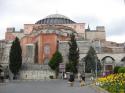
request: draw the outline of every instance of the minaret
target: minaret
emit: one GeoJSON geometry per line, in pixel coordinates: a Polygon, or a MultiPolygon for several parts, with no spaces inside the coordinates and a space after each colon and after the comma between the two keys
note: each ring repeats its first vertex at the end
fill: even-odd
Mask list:
{"type": "Polygon", "coordinates": [[[87,30],[90,31],[90,28],[88,23],[88,27],[87,30]]]}
{"type": "Polygon", "coordinates": [[[85,29],[85,37],[84,35],[85,39],[84,37],[85,41],[87,39],[86,36],[87,31],[91,31],[88,23],[88,27],[89,28],[85,29]]]}

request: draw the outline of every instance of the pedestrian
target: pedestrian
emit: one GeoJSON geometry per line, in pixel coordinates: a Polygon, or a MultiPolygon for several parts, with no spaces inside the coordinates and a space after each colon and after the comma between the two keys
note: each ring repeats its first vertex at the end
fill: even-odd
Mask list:
{"type": "Polygon", "coordinates": [[[74,78],[75,78],[73,73],[70,73],[69,82],[70,86],[73,86],[74,84],[74,78]]]}
{"type": "Polygon", "coordinates": [[[64,79],[64,72],[62,72],[62,79],[64,79]]]}
{"type": "Polygon", "coordinates": [[[92,77],[91,75],[90,80],[93,81],[94,79],[93,75],[92,77]]]}
{"type": "Polygon", "coordinates": [[[85,75],[81,75],[80,78],[80,87],[84,86],[85,84],[85,75]]]}
{"type": "Polygon", "coordinates": [[[68,74],[64,73],[64,79],[67,79],[67,75],[68,74]]]}
{"type": "Polygon", "coordinates": [[[81,79],[81,74],[79,72],[78,74],[78,79],[79,83],[81,79]]]}

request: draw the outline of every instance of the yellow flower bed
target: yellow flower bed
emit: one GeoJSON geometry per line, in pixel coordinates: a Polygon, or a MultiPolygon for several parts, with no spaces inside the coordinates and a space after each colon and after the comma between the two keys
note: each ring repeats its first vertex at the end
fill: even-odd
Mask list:
{"type": "Polygon", "coordinates": [[[119,81],[123,83],[125,80],[125,73],[120,73],[118,74],[111,74],[107,76],[98,78],[97,81],[98,82],[102,82],[103,83],[108,82],[119,81]]]}
{"type": "MultiPolygon", "coordinates": [[[[118,74],[111,74],[107,76],[98,78],[96,81],[96,84],[100,86],[101,86],[106,89],[112,93],[115,93],[111,91],[117,91],[116,90],[117,86],[119,88],[118,91],[125,90],[125,73],[120,73],[118,74]],[[113,89],[114,89],[115,90],[113,90],[113,89]]],[[[121,93],[123,92],[118,92],[121,93]]]]}

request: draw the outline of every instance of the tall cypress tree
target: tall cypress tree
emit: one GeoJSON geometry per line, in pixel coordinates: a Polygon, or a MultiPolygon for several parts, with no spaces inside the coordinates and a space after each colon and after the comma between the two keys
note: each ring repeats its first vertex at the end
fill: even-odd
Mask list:
{"type": "Polygon", "coordinates": [[[68,54],[69,63],[67,65],[68,68],[67,68],[70,72],[77,73],[77,65],[79,61],[79,50],[77,46],[77,41],[76,43],[75,35],[73,34],[71,34],[70,38],[71,36],[71,38],[68,44],[69,44],[69,56],[68,54]]]}
{"type": "Polygon", "coordinates": [[[12,73],[13,73],[14,77],[12,78],[16,79],[16,76],[21,68],[22,62],[22,49],[21,48],[19,39],[16,37],[14,41],[12,43],[11,50],[10,48],[9,61],[9,68],[12,73]]]}
{"type": "Polygon", "coordinates": [[[92,71],[93,72],[95,72],[96,68],[96,64],[97,64],[97,69],[100,70],[101,70],[101,65],[96,53],[93,47],[90,47],[90,48],[86,56],[85,57],[85,71],[89,73],[92,71]],[[98,63],[96,63],[96,62],[97,62],[98,63]]]}

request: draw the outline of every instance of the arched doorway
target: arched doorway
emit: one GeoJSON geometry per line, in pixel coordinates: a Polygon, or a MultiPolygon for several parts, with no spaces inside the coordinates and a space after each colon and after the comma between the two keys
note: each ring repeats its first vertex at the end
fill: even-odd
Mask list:
{"type": "Polygon", "coordinates": [[[45,70],[49,70],[50,69],[48,63],[49,63],[49,59],[50,58],[46,57],[44,59],[43,69],[45,70]]]}
{"type": "Polygon", "coordinates": [[[121,60],[122,66],[125,66],[125,58],[124,56],[121,60]]]}
{"type": "Polygon", "coordinates": [[[35,54],[34,57],[35,55],[34,62],[34,63],[38,63],[38,42],[36,42],[35,45],[35,54]]]}
{"type": "Polygon", "coordinates": [[[125,62],[125,57],[124,57],[120,60],[123,62],[125,62]]]}
{"type": "Polygon", "coordinates": [[[46,57],[44,60],[44,65],[48,65],[49,61],[49,58],[46,57]]]}
{"type": "Polygon", "coordinates": [[[113,71],[115,64],[115,59],[110,56],[105,56],[102,60],[103,67],[103,71],[106,75],[109,74],[113,73],[113,71]]]}

